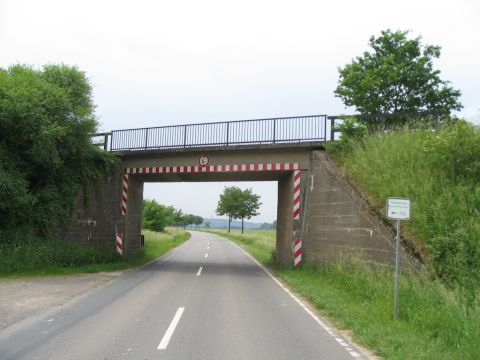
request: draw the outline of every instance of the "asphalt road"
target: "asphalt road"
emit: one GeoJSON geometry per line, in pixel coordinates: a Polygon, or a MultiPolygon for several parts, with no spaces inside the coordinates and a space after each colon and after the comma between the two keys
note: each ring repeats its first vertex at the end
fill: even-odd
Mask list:
{"type": "Polygon", "coordinates": [[[218,236],[192,231],[192,238],[156,261],[138,270],[127,273],[111,283],[59,308],[39,316],[27,319],[0,331],[0,359],[82,359],[203,359],[207,360],[248,359],[329,359],[354,359],[363,357],[349,342],[316,316],[242,250],[234,244],[218,236]]]}

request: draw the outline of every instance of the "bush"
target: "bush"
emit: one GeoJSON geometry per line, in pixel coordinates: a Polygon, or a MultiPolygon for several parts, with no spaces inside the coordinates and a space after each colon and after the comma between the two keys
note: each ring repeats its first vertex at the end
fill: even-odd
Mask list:
{"type": "Polygon", "coordinates": [[[93,264],[103,264],[117,262],[122,258],[111,249],[106,249],[102,247],[88,246],[84,246],[69,242],[52,240],[32,236],[27,238],[10,234],[10,243],[0,243],[0,274],[6,274],[32,272],[37,272],[42,269],[46,270],[57,267],[70,268],[93,264]]]}
{"type": "MultiPolygon", "coordinates": [[[[111,171],[116,159],[110,154],[105,153],[92,144],[91,136],[96,130],[97,124],[95,117],[90,85],[84,73],[73,67],[62,65],[49,65],[40,70],[21,65],[17,65],[0,70],[0,232],[10,229],[21,228],[27,232],[46,236],[56,221],[70,216],[74,208],[76,200],[82,188],[87,195],[91,187],[111,171]]],[[[7,240],[2,237],[0,241],[7,240]]]]}
{"type": "Polygon", "coordinates": [[[367,133],[367,127],[362,123],[358,121],[355,118],[347,117],[343,119],[341,124],[336,127],[340,132],[340,138],[336,141],[326,143],[326,151],[332,155],[338,155],[343,152],[347,152],[352,150],[352,147],[355,142],[361,140],[367,133]]]}

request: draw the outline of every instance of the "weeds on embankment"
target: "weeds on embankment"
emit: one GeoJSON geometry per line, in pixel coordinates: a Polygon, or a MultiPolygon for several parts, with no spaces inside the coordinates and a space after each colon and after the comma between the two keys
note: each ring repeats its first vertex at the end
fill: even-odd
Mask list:
{"type": "Polygon", "coordinates": [[[0,244],[0,277],[18,277],[42,275],[60,275],[84,273],[91,273],[103,271],[114,271],[139,266],[160,256],[172,248],[184,242],[190,237],[189,233],[168,228],[166,232],[160,233],[144,230],[145,240],[145,247],[138,253],[132,256],[122,257],[115,252],[112,245],[112,249],[108,249],[91,246],[84,246],[64,241],[58,241],[41,238],[32,238],[17,240],[0,244]]]}
{"type": "Polygon", "coordinates": [[[378,209],[383,209],[388,196],[398,196],[411,198],[412,202],[411,220],[401,223],[409,235],[415,239],[434,275],[450,288],[455,289],[468,309],[476,309],[480,306],[478,293],[480,289],[480,129],[463,121],[458,122],[436,131],[421,129],[412,130],[407,129],[385,133],[376,133],[345,139],[327,148],[339,165],[343,167],[348,177],[363,190],[371,203],[378,209]]]}
{"type": "Polygon", "coordinates": [[[320,266],[306,265],[299,269],[279,267],[274,265],[272,256],[275,248],[275,231],[246,231],[243,240],[237,230],[229,234],[224,230],[212,230],[210,231],[235,241],[270,268],[296,292],[309,300],[321,314],[327,316],[338,328],[351,330],[353,339],[385,359],[473,359],[477,359],[480,352],[480,313],[476,311],[465,312],[463,303],[459,302],[456,294],[449,290],[441,283],[416,274],[402,273],[400,277],[399,320],[393,321],[393,310],[394,278],[393,269],[371,268],[354,261],[353,264],[336,263],[320,266]]]}

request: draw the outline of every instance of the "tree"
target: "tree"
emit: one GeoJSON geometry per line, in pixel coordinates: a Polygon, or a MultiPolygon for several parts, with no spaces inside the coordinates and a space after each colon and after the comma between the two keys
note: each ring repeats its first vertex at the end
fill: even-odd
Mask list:
{"type": "Polygon", "coordinates": [[[242,191],[242,195],[241,200],[239,211],[238,210],[237,215],[241,220],[241,232],[243,235],[244,229],[244,218],[249,219],[253,216],[255,216],[259,214],[257,211],[262,203],[259,203],[260,196],[253,193],[251,188],[246,190],[242,191]]]}
{"type": "Polygon", "coordinates": [[[242,219],[242,235],[244,230],[244,218],[249,219],[253,216],[258,215],[257,211],[262,203],[259,203],[260,196],[253,194],[252,189],[242,190],[237,187],[226,187],[220,197],[216,211],[218,215],[227,215],[229,220],[228,225],[228,232],[230,232],[231,226],[231,221],[234,219],[242,219]]]}
{"type": "Polygon", "coordinates": [[[173,224],[177,227],[177,230],[179,226],[183,226],[184,220],[184,215],[181,209],[177,210],[174,210],[173,220],[173,224]]]}
{"type": "Polygon", "coordinates": [[[220,198],[218,202],[216,211],[217,215],[228,215],[228,232],[230,232],[231,226],[231,221],[234,219],[239,218],[238,215],[239,210],[242,199],[242,191],[240,188],[232,186],[233,187],[225,187],[224,192],[220,196],[220,198]]]}
{"type": "Polygon", "coordinates": [[[143,214],[142,218],[143,222],[143,228],[159,232],[164,231],[166,226],[171,224],[173,222],[175,210],[172,206],[166,206],[158,203],[154,200],[144,200],[143,205],[143,214]]]}
{"type": "Polygon", "coordinates": [[[194,216],[194,222],[193,222],[196,226],[196,227],[200,226],[203,222],[203,217],[199,216],[194,216]]]}
{"type": "Polygon", "coordinates": [[[335,91],[336,96],[341,98],[345,106],[354,106],[360,114],[401,113],[410,113],[426,111],[439,112],[449,114],[453,110],[459,110],[463,107],[459,101],[460,91],[452,88],[447,81],[440,80],[440,70],[434,70],[433,60],[440,57],[440,46],[422,45],[420,36],[414,39],[407,39],[408,32],[386,30],[381,32],[381,36],[377,37],[372,36],[369,41],[369,45],[373,50],[355,58],[352,62],[339,70],[340,77],[338,85],[335,91]]]}
{"type": "Polygon", "coordinates": [[[23,65],[16,65],[0,71],[0,230],[24,228],[26,233],[37,233],[41,235],[47,235],[56,221],[70,218],[81,193],[88,194],[90,189],[111,171],[115,162],[115,156],[102,151],[92,144],[91,135],[96,132],[97,124],[95,117],[91,86],[85,74],[74,67],[63,65],[48,65],[39,70],[23,65]]]}

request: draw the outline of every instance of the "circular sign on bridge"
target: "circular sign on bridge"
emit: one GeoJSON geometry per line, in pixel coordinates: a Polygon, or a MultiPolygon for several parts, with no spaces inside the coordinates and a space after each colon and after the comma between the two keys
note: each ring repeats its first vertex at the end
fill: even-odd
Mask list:
{"type": "Polygon", "coordinates": [[[207,166],[209,162],[209,157],[206,155],[201,155],[199,159],[199,165],[203,167],[207,166]]]}

